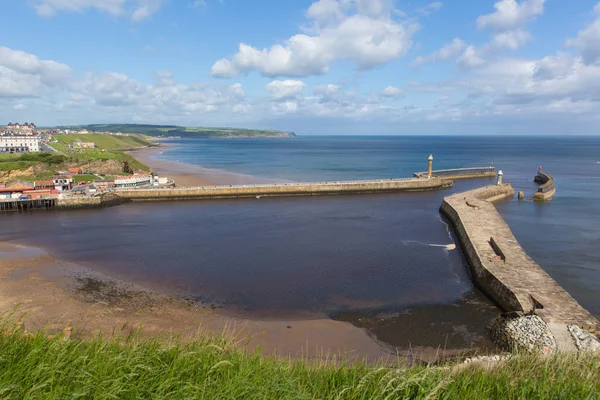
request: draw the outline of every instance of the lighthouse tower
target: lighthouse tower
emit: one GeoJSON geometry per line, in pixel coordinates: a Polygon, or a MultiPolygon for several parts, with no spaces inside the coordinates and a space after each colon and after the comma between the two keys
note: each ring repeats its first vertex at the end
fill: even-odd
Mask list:
{"type": "Polygon", "coordinates": [[[432,171],[433,171],[432,167],[433,161],[433,157],[431,153],[428,158],[428,178],[432,178],[432,171]]]}

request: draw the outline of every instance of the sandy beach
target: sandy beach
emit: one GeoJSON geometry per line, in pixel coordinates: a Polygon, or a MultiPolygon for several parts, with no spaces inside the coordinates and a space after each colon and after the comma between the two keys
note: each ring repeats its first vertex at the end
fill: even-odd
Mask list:
{"type": "Polygon", "coordinates": [[[142,334],[146,336],[163,336],[180,335],[181,338],[225,333],[229,335],[235,335],[246,349],[253,351],[260,347],[262,353],[298,357],[327,357],[344,355],[361,358],[395,360],[396,356],[393,351],[382,346],[370,337],[366,331],[346,323],[328,319],[289,321],[257,321],[218,315],[209,304],[199,304],[163,295],[133,284],[116,280],[85,268],[63,262],[55,258],[43,250],[6,243],[0,243],[0,314],[21,319],[26,330],[33,332],[43,328],[50,334],[59,333],[69,322],[73,327],[73,334],[82,337],[91,337],[98,335],[126,334],[132,329],[142,328],[142,334]]]}
{"type": "MultiPolygon", "coordinates": [[[[85,338],[97,336],[125,335],[141,327],[143,336],[171,337],[175,334],[181,341],[201,335],[234,335],[242,347],[251,352],[259,349],[262,354],[302,358],[363,360],[390,363],[421,361],[431,362],[443,358],[472,353],[474,349],[462,348],[440,348],[433,344],[414,344],[401,349],[391,347],[375,341],[371,326],[358,326],[344,321],[325,318],[302,320],[255,320],[221,314],[215,304],[204,304],[166,295],[128,282],[121,281],[83,267],[57,259],[42,249],[0,242],[0,313],[5,318],[21,319],[27,332],[35,332],[42,329],[51,334],[59,334],[68,323],[73,327],[73,335],[85,338]]],[[[406,335],[423,322],[423,338],[438,336],[430,331],[422,318],[431,319],[432,315],[422,316],[425,309],[415,315],[407,314],[406,335]]],[[[396,329],[394,334],[403,334],[401,329],[396,329]]],[[[441,310],[444,315],[448,308],[441,310]]]]}
{"type": "Polygon", "coordinates": [[[149,167],[156,175],[165,176],[175,181],[176,186],[190,187],[216,185],[256,184],[267,183],[280,183],[281,181],[267,179],[220,170],[202,167],[202,166],[163,160],[157,157],[163,152],[178,145],[177,143],[167,142],[157,142],[158,146],[145,148],[129,152],[134,157],[149,167]]]}

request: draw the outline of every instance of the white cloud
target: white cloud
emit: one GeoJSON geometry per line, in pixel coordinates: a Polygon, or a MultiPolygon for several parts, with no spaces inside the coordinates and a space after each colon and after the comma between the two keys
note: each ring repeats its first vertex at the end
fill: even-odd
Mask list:
{"type": "Polygon", "coordinates": [[[466,47],[462,54],[457,60],[457,65],[464,68],[472,68],[477,67],[485,63],[485,61],[480,55],[475,47],[470,45],[466,47]]]}
{"type": "Polygon", "coordinates": [[[416,11],[418,14],[427,15],[440,10],[443,6],[442,2],[437,1],[435,2],[430,3],[424,7],[417,9],[416,11]]]}
{"type": "Polygon", "coordinates": [[[169,86],[173,84],[173,73],[169,71],[155,71],[155,78],[157,86],[169,86]]]}
{"type": "Polygon", "coordinates": [[[257,70],[264,76],[274,77],[278,76],[301,77],[326,73],[333,62],[344,59],[353,60],[358,69],[368,69],[391,61],[404,55],[412,44],[412,36],[417,28],[417,25],[396,21],[392,16],[392,2],[383,0],[356,0],[352,2],[345,0],[320,0],[310,6],[306,14],[312,24],[307,30],[308,34],[303,33],[294,35],[281,44],[277,44],[269,48],[259,49],[241,42],[238,51],[232,58],[218,60],[210,70],[214,77],[231,77],[241,73],[257,70]]]}
{"type": "Polygon", "coordinates": [[[34,7],[37,13],[43,16],[51,16],[60,11],[67,11],[74,12],[83,10],[87,8],[93,8],[114,15],[119,15],[124,12],[124,6],[127,0],[38,0],[34,3],[34,7]]]}
{"type": "Polygon", "coordinates": [[[115,16],[129,14],[134,22],[138,22],[148,18],[160,9],[165,0],[34,0],[33,7],[40,16],[50,17],[61,11],[74,12],[80,12],[86,9],[95,9],[109,14],[115,16]]]}
{"type": "Polygon", "coordinates": [[[426,56],[420,56],[413,60],[412,65],[414,66],[418,66],[425,63],[439,61],[437,60],[444,61],[458,57],[460,54],[467,46],[465,42],[458,38],[454,38],[453,41],[445,45],[437,51],[434,52],[426,56]]]}
{"type": "Polygon", "coordinates": [[[40,60],[37,56],[20,51],[0,46],[0,97],[36,97],[42,94],[42,92],[50,88],[56,88],[66,85],[70,74],[70,69],[67,65],[50,60],[40,60]]]}
{"type": "Polygon", "coordinates": [[[13,109],[19,111],[19,110],[23,110],[27,109],[27,106],[24,104],[20,103],[13,105],[13,109]]]}
{"type": "Polygon", "coordinates": [[[600,2],[595,6],[594,11],[596,18],[587,26],[578,32],[577,38],[567,40],[566,46],[580,49],[584,61],[588,64],[596,64],[600,62],[600,2]]]}
{"type": "Polygon", "coordinates": [[[150,17],[152,15],[159,10],[165,0],[137,0],[138,2],[137,6],[134,10],[131,16],[132,20],[136,22],[139,22],[150,17]]]}
{"type": "Polygon", "coordinates": [[[576,57],[568,53],[558,53],[554,56],[547,56],[536,62],[533,76],[535,80],[551,80],[565,77],[573,72],[573,68],[576,64],[576,57]]]}
{"type": "Polygon", "coordinates": [[[522,29],[517,29],[498,33],[494,37],[491,44],[494,48],[501,48],[516,49],[527,43],[531,39],[531,35],[526,31],[522,29]]]}
{"type": "Polygon", "coordinates": [[[497,9],[494,13],[483,15],[477,18],[477,25],[482,29],[487,27],[500,32],[521,28],[527,23],[543,13],[545,0],[525,0],[518,2],[515,0],[499,0],[493,6],[497,9]]]}
{"type": "Polygon", "coordinates": [[[90,112],[94,109],[94,114],[129,116],[125,119],[140,121],[158,120],[170,121],[187,117],[200,118],[205,115],[211,115],[215,118],[230,116],[232,112],[238,115],[245,115],[252,109],[251,105],[246,103],[246,96],[240,83],[235,83],[231,85],[217,85],[202,83],[179,84],[174,81],[171,72],[162,71],[156,73],[157,85],[146,85],[121,73],[88,73],[84,79],[74,86],[68,101],[62,104],[65,109],[84,108],[90,112]]]}
{"type": "Polygon", "coordinates": [[[292,99],[296,96],[302,93],[305,83],[301,81],[297,80],[285,80],[283,81],[277,80],[267,83],[266,87],[269,92],[271,99],[279,101],[292,99]]]}
{"type": "Polygon", "coordinates": [[[387,86],[381,91],[381,95],[385,97],[399,97],[403,95],[404,93],[402,90],[394,86],[387,86]]]}
{"type": "Polygon", "coordinates": [[[446,60],[451,59],[456,57],[464,50],[466,46],[465,42],[458,38],[454,38],[452,42],[444,46],[437,52],[436,57],[441,60],[446,60]]]}
{"type": "Polygon", "coordinates": [[[477,18],[477,23],[480,29],[490,28],[495,34],[491,42],[486,45],[483,52],[487,52],[499,49],[507,49],[514,50],[522,46],[531,40],[531,35],[523,28],[529,23],[534,20],[539,16],[543,14],[545,0],[522,0],[520,3],[515,0],[499,0],[494,5],[496,12],[490,14],[482,15],[477,18]]]}

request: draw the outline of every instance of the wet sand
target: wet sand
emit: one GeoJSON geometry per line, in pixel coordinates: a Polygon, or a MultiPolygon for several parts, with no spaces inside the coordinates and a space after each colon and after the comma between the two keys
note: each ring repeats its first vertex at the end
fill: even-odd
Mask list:
{"type": "Polygon", "coordinates": [[[221,316],[215,313],[208,304],[199,304],[163,295],[129,283],[115,280],[91,270],[62,262],[41,250],[3,243],[0,246],[0,314],[14,313],[16,317],[21,317],[27,330],[33,332],[45,328],[50,334],[60,332],[67,323],[71,323],[77,336],[90,337],[100,334],[109,335],[141,327],[145,336],[195,335],[199,332],[209,335],[224,333],[235,334],[246,349],[253,351],[259,348],[263,354],[298,357],[326,357],[346,355],[351,358],[366,358],[371,361],[396,359],[395,354],[372,339],[367,332],[350,324],[329,319],[293,321],[257,321],[221,316]]]}
{"type": "MultiPolygon", "coordinates": [[[[468,339],[449,341],[445,349],[438,345],[440,332],[426,319],[437,318],[446,311],[429,313],[427,308],[408,312],[390,319],[380,314],[363,315],[357,314],[338,315],[333,319],[259,321],[218,314],[213,306],[164,295],[133,284],[117,280],[85,268],[58,260],[40,249],[0,242],[0,314],[13,313],[24,322],[25,329],[31,332],[44,329],[51,334],[60,332],[68,322],[72,325],[76,336],[87,338],[99,335],[126,334],[129,330],[141,327],[143,336],[166,336],[197,337],[198,333],[207,335],[234,334],[244,348],[250,351],[260,350],[263,354],[288,357],[364,359],[370,362],[382,361],[388,363],[420,361],[434,361],[442,358],[474,353],[474,349],[468,345],[468,339]],[[393,347],[374,340],[374,329],[385,329],[391,325],[396,325],[387,334],[406,336],[406,346],[393,347]]],[[[463,327],[450,328],[460,333],[463,327]]],[[[492,350],[486,345],[477,348],[492,350]]]]}

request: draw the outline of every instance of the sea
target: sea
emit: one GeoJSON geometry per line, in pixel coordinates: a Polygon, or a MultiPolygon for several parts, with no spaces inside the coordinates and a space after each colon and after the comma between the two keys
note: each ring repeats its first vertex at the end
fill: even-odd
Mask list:
{"type": "MultiPolygon", "coordinates": [[[[406,310],[415,310],[414,330],[429,329],[438,321],[440,326],[460,326],[475,335],[470,338],[454,329],[464,345],[483,330],[478,324],[498,310],[474,288],[452,231],[438,212],[443,196],[496,182],[493,178],[457,181],[453,188],[440,192],[285,198],[273,198],[133,204],[99,210],[2,215],[0,240],[44,248],[54,256],[138,284],[213,306],[217,311],[262,320],[336,318],[371,330],[374,336],[391,345],[398,345],[399,330],[406,329],[406,310]]],[[[528,254],[593,314],[600,315],[600,137],[564,136],[302,136],[290,139],[178,139],[154,156],[158,159],[239,175],[248,183],[387,179],[412,176],[414,172],[427,170],[427,156],[434,155],[434,169],[495,165],[504,172],[504,180],[531,198],[537,187],[533,180],[540,166],[555,178],[557,190],[554,200],[544,203],[513,199],[495,204],[528,254]]]]}

